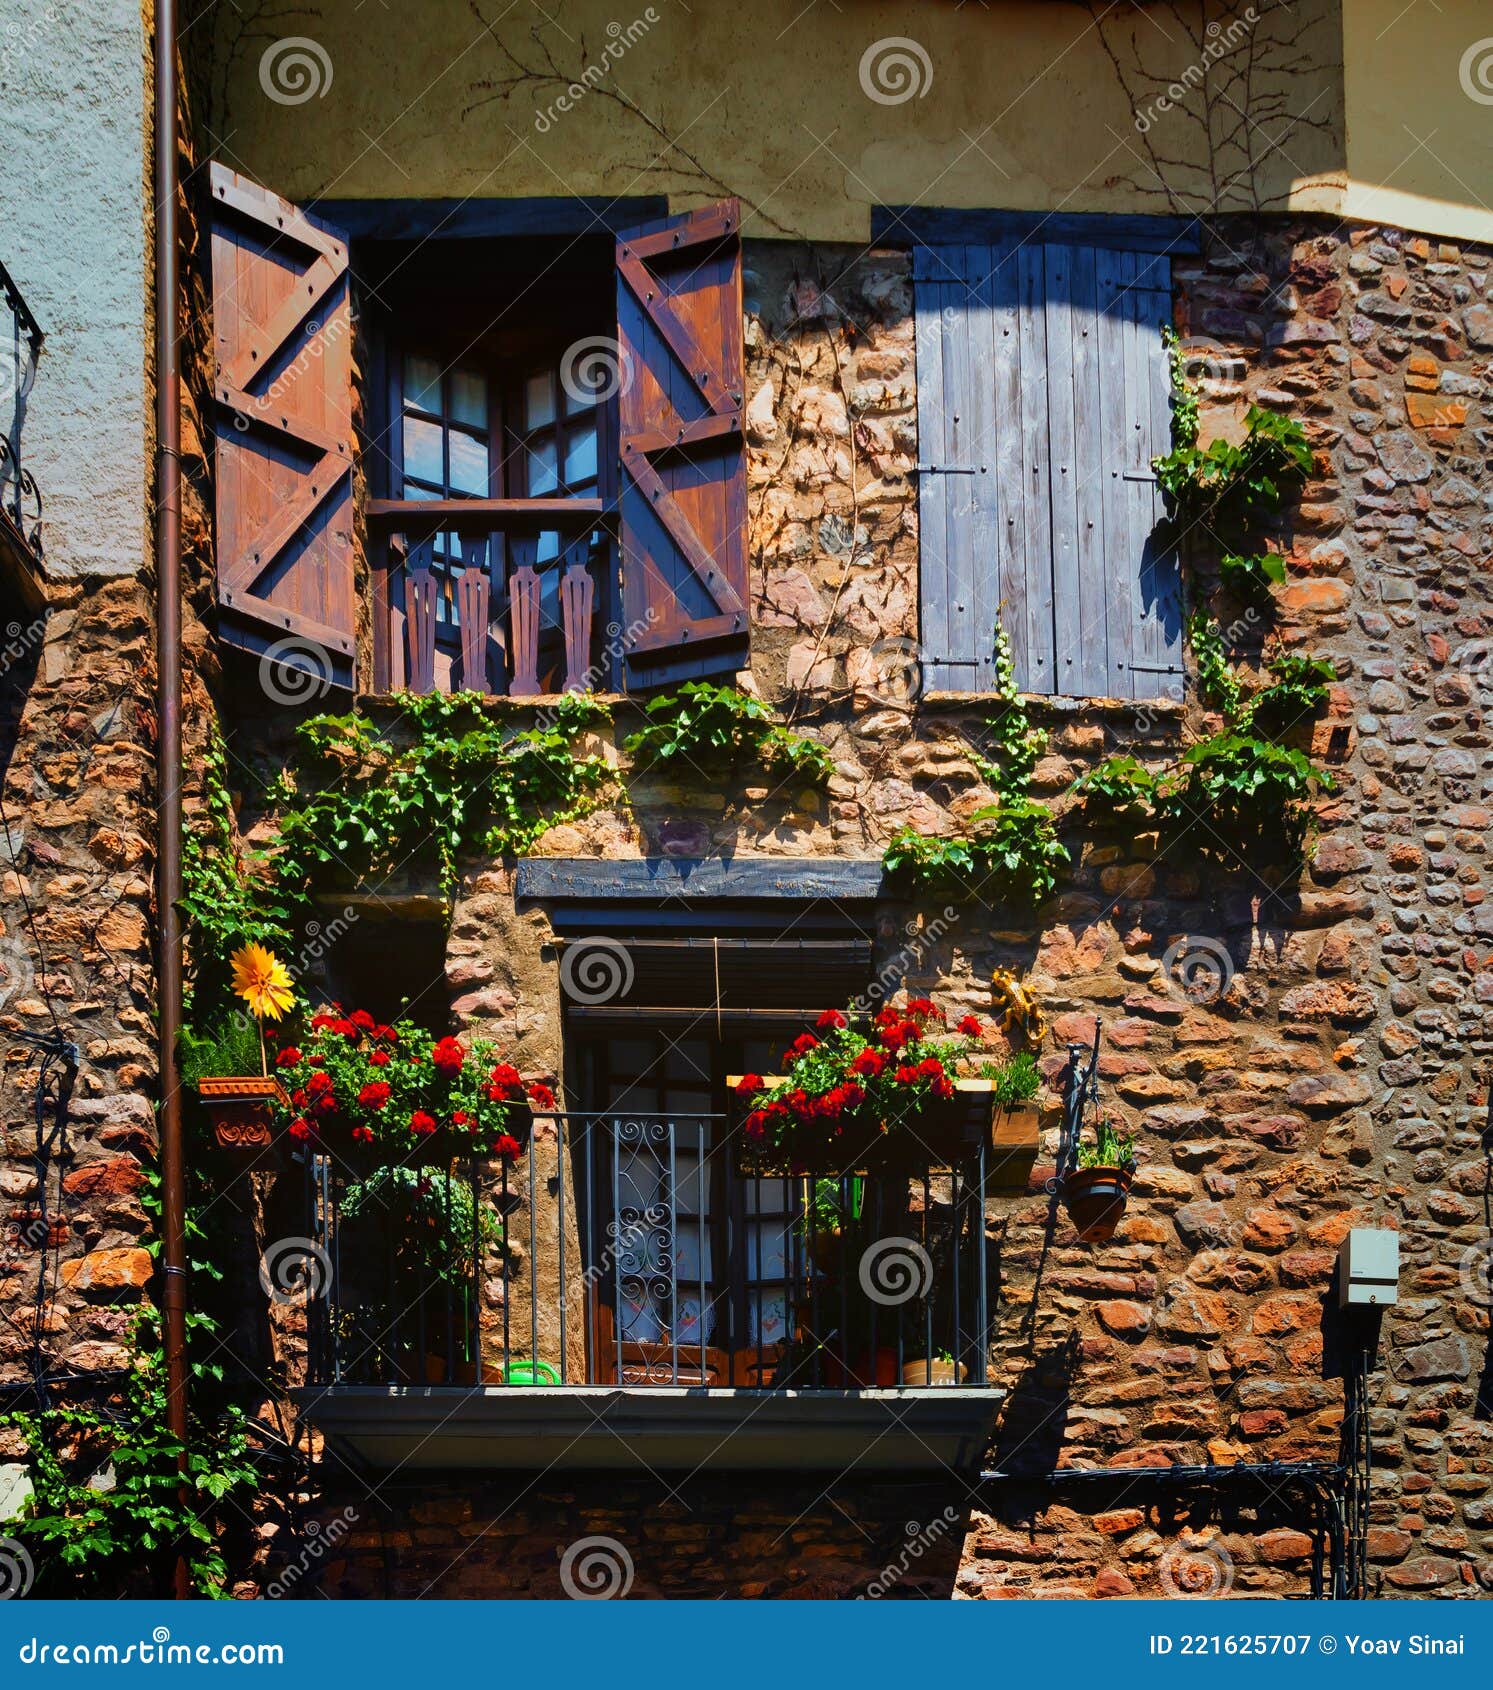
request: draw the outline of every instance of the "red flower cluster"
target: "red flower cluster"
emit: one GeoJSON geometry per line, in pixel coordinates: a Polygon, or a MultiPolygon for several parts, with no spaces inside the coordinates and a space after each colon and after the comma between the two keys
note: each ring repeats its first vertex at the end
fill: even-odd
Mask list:
{"type": "MultiPolygon", "coordinates": [[[[314,1015],[300,1044],[286,1044],[275,1061],[291,1095],[284,1128],[297,1142],[372,1146],[386,1151],[391,1161],[464,1152],[513,1158],[523,1153],[516,1122],[526,1117],[525,1084],[517,1069],[501,1059],[486,1041],[434,1036],[412,1023],[385,1024],[363,1009],[347,1013],[336,1004],[314,1015]]],[[[553,1093],[537,1082],[527,1089],[536,1107],[554,1107],[553,1093]]]]}

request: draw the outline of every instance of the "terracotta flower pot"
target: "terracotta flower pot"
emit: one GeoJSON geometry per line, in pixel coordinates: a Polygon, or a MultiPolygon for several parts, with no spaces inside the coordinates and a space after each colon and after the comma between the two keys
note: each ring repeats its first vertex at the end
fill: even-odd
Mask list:
{"type": "Polygon", "coordinates": [[[894,1387],[898,1382],[897,1353],[894,1347],[880,1346],[873,1352],[861,1352],[848,1360],[830,1350],[825,1351],[823,1361],[823,1385],[829,1389],[857,1389],[894,1387]]]}
{"type": "Polygon", "coordinates": [[[925,1359],[905,1362],[902,1371],[902,1385],[909,1387],[932,1385],[950,1385],[963,1382],[968,1378],[968,1367],[964,1364],[957,1364],[951,1360],[934,1359],[931,1363],[925,1359]]]}
{"type": "Polygon", "coordinates": [[[1081,1242],[1104,1242],[1113,1235],[1123,1215],[1134,1175],[1134,1166],[1081,1168],[1068,1175],[1063,1185],[1063,1199],[1081,1242]]]}
{"type": "Polygon", "coordinates": [[[262,1076],[222,1076],[205,1078],[198,1082],[198,1092],[208,1113],[218,1147],[242,1154],[256,1153],[272,1144],[275,1106],[288,1107],[289,1096],[279,1079],[262,1076]]]}

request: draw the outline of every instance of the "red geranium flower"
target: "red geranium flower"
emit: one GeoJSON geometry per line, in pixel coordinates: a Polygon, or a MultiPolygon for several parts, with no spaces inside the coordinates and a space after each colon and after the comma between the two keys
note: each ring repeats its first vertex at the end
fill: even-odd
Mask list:
{"type": "Polygon", "coordinates": [[[289,1067],[298,1064],[301,1060],[301,1052],[296,1046],[286,1046],[279,1051],[276,1061],[278,1067],[289,1067]]]}
{"type": "Polygon", "coordinates": [[[944,1020],[943,1013],[932,1000],[926,997],[918,997],[909,1000],[906,1007],[907,1014],[917,1020],[924,1021],[931,1019],[944,1020]]]}
{"type": "Polygon", "coordinates": [[[349,1019],[354,1026],[363,1031],[374,1032],[376,1025],[374,1018],[365,1010],[354,1011],[349,1019]]]}
{"type": "Polygon", "coordinates": [[[765,1136],[768,1115],[763,1111],[759,1110],[750,1112],[746,1117],[744,1123],[744,1130],[748,1137],[755,1139],[760,1139],[765,1136]]]}
{"type": "Polygon", "coordinates": [[[873,1079],[882,1072],[886,1064],[886,1057],[879,1051],[868,1047],[860,1052],[849,1065],[849,1072],[873,1079]]]}
{"type": "Polygon", "coordinates": [[[308,1064],[315,1068],[320,1068],[324,1066],[325,1060],[324,1056],[319,1053],[311,1053],[307,1058],[308,1064]]]}
{"type": "Polygon", "coordinates": [[[449,1035],[439,1040],[433,1048],[431,1058],[434,1065],[446,1079],[452,1079],[460,1072],[466,1057],[466,1047],[457,1039],[449,1035]]]}
{"type": "Polygon", "coordinates": [[[435,1132],[437,1125],[436,1119],[424,1110],[415,1110],[411,1115],[408,1125],[411,1132],[418,1136],[427,1136],[435,1132]]]}
{"type": "Polygon", "coordinates": [[[382,1042],[397,1042],[398,1034],[395,1028],[387,1024],[379,1024],[374,1030],[373,1034],[374,1038],[382,1042]]]}
{"type": "Polygon", "coordinates": [[[798,1057],[817,1048],[820,1042],[814,1035],[806,1032],[801,1034],[792,1042],[784,1053],[783,1060],[785,1064],[790,1064],[798,1057]]]}
{"type": "Polygon", "coordinates": [[[358,1104],[374,1108],[383,1108],[387,1103],[391,1094],[391,1088],[388,1083],[380,1080],[367,1083],[361,1089],[358,1095],[358,1104]]]}
{"type": "Polygon", "coordinates": [[[827,1009],[817,1019],[816,1026],[822,1031],[835,1030],[844,1028],[848,1024],[845,1015],[837,1009],[827,1009]]]}
{"type": "Polygon", "coordinates": [[[382,1050],[374,1050],[369,1055],[368,1059],[371,1065],[377,1068],[381,1068],[387,1065],[390,1060],[389,1052],[382,1050]]]}
{"type": "Polygon", "coordinates": [[[499,1063],[490,1071],[489,1078],[490,1084],[488,1094],[491,1100],[500,1101],[522,1087],[521,1075],[515,1067],[507,1063],[499,1063]]]}
{"type": "Polygon", "coordinates": [[[308,1081],[307,1090],[314,1096],[332,1091],[334,1083],[330,1074],[319,1070],[311,1075],[308,1081]]]}
{"type": "Polygon", "coordinates": [[[370,1143],[374,1142],[374,1135],[371,1129],[365,1125],[352,1127],[350,1136],[354,1141],[370,1143]]]}
{"type": "Polygon", "coordinates": [[[917,1064],[917,1073],[919,1077],[932,1079],[941,1078],[944,1074],[943,1064],[938,1058],[929,1056],[923,1059],[917,1064]]]}
{"type": "Polygon", "coordinates": [[[299,1142],[305,1142],[314,1137],[314,1129],[308,1121],[300,1116],[289,1123],[287,1130],[290,1136],[299,1142]]]}
{"type": "Polygon", "coordinates": [[[917,1034],[918,1030],[913,1023],[902,1021],[895,1021],[884,1026],[881,1030],[881,1041],[886,1047],[894,1052],[898,1050],[917,1034]]]}
{"type": "Polygon", "coordinates": [[[752,1073],[748,1073],[740,1077],[735,1088],[736,1094],[744,1096],[750,1095],[761,1089],[762,1083],[762,1076],[752,1073]]]}
{"type": "Polygon", "coordinates": [[[908,1065],[898,1065],[895,1074],[896,1081],[901,1084],[912,1084],[916,1082],[918,1075],[916,1067],[908,1065]]]}
{"type": "Polygon", "coordinates": [[[983,1028],[978,1018],[974,1014],[964,1016],[958,1023],[956,1030],[962,1035],[972,1038],[979,1038],[983,1036],[983,1028]]]}
{"type": "Polygon", "coordinates": [[[941,1075],[932,1082],[931,1089],[932,1095],[940,1099],[947,1099],[952,1097],[956,1091],[952,1082],[945,1075],[941,1075]]]}
{"type": "Polygon", "coordinates": [[[553,1110],[556,1106],[555,1095],[549,1086],[541,1082],[531,1082],[527,1089],[529,1099],[534,1107],[541,1110],[553,1110]]]}
{"type": "Polygon", "coordinates": [[[334,1093],[328,1093],[313,1100],[312,1107],[315,1113],[324,1116],[329,1116],[336,1113],[338,1106],[336,1098],[334,1093]]]}
{"type": "Polygon", "coordinates": [[[334,1026],[337,1018],[332,1014],[325,1012],[318,1012],[311,1020],[310,1026],[313,1031],[320,1031],[334,1026]]]}
{"type": "Polygon", "coordinates": [[[504,1133],[494,1142],[493,1153],[499,1157],[508,1160],[516,1159],[521,1153],[521,1144],[512,1136],[504,1133]]]}

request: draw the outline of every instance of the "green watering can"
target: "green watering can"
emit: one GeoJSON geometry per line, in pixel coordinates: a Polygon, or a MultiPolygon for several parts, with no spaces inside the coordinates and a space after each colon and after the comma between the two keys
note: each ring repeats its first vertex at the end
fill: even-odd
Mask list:
{"type": "Polygon", "coordinates": [[[505,1382],[512,1385],[559,1385],[561,1381],[558,1371],[550,1364],[541,1360],[522,1360],[508,1363],[505,1382]]]}

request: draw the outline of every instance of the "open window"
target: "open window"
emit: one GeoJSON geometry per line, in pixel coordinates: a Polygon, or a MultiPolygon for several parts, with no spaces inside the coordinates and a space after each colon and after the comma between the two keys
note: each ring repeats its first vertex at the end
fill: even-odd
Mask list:
{"type": "Polygon", "coordinates": [[[525,696],[594,688],[634,690],[741,668],[748,660],[745,470],[741,415],[744,380],[738,209],[732,201],[623,233],[357,241],[217,165],[212,168],[214,307],[219,360],[217,440],[220,634],[229,643],[354,684],[357,617],[351,468],[361,453],[375,690],[465,689],[525,696]],[[353,333],[365,387],[355,434],[353,333]]]}

